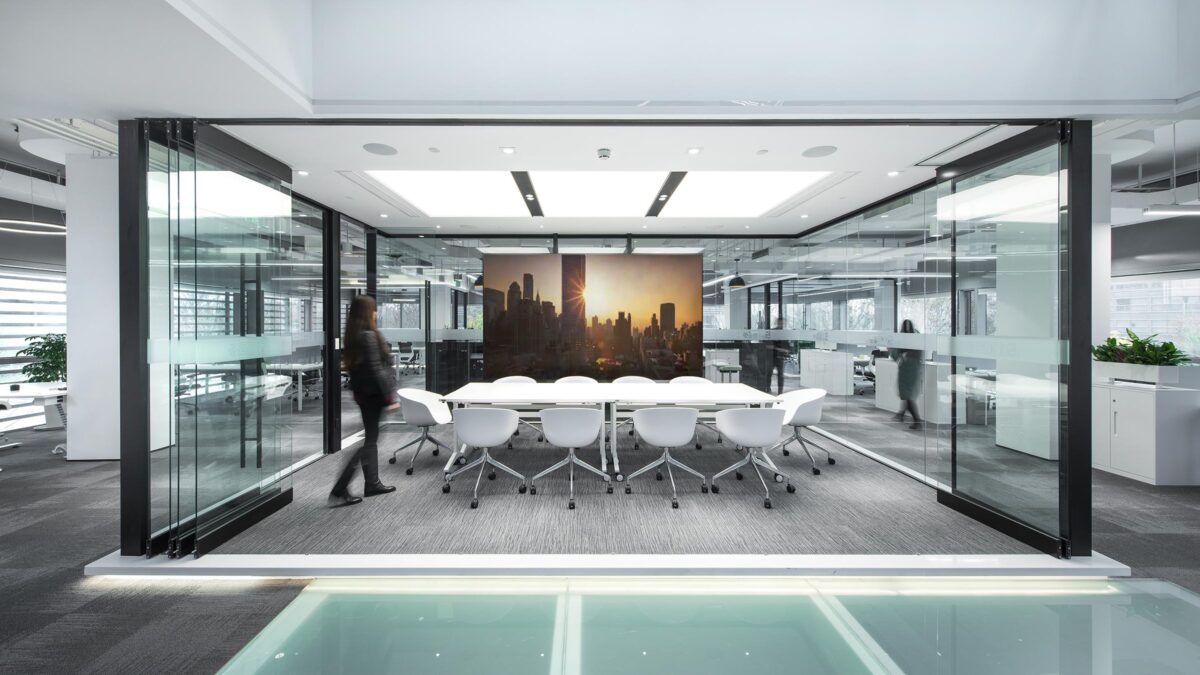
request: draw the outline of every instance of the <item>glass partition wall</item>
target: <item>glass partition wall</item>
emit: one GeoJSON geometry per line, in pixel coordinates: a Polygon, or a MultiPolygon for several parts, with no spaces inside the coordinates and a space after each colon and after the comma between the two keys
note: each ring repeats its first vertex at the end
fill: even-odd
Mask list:
{"type": "Polygon", "coordinates": [[[290,501],[290,469],[297,460],[321,455],[324,416],[320,405],[304,407],[305,398],[319,398],[324,354],[321,290],[323,250],[320,214],[293,201],[288,184],[278,176],[238,157],[214,130],[183,123],[147,123],[146,128],[145,200],[149,407],[149,513],[151,546],[175,555],[209,550],[229,536],[232,527],[246,516],[290,501]]]}
{"type": "MultiPolygon", "coordinates": [[[[1069,554],[1072,535],[1088,551],[1086,519],[1063,506],[1087,500],[1087,434],[1067,425],[1090,421],[1080,404],[1067,410],[1068,353],[1080,354],[1071,327],[1081,312],[1065,300],[1079,268],[1078,229],[1071,228],[1067,193],[1086,173],[1068,179],[1068,141],[1059,125],[1048,125],[1031,141],[1028,134],[942,168],[937,180],[800,235],[785,237],[398,236],[378,232],[336,214],[328,251],[321,248],[321,210],[289,197],[287,182],[177,134],[147,146],[150,430],[152,445],[150,512],[154,533],[170,533],[173,540],[287,490],[286,468],[302,457],[318,452],[322,406],[306,400],[343,383],[318,383],[324,362],[321,255],[341,315],[327,320],[342,332],[349,301],[361,292],[377,298],[379,324],[396,358],[397,384],[444,393],[482,377],[483,257],[488,252],[701,254],[705,377],[741,383],[774,393],[819,387],[827,391],[817,441],[840,443],[936,488],[939,499],[1055,554],[1069,554]],[[209,203],[203,175],[219,174],[236,185],[241,207],[209,203]],[[1071,476],[1078,488],[1063,491],[1071,476]]],[[[340,402],[343,438],[362,429],[357,410],[343,387],[340,402]]]]}

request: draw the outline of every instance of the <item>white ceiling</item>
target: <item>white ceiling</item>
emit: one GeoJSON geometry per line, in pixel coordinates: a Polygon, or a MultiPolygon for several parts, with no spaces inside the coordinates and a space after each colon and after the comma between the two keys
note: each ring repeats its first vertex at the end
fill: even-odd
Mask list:
{"type": "Polygon", "coordinates": [[[392,233],[481,234],[712,234],[745,235],[796,234],[932,178],[934,166],[915,166],[932,157],[940,164],[1021,132],[1025,127],[994,127],[984,125],[671,126],[503,126],[267,125],[224,127],[226,131],[308,175],[294,174],[293,190],[378,228],[392,233]],[[789,200],[794,206],[778,216],[757,218],[432,218],[406,215],[404,201],[363,177],[368,170],[632,171],[828,171],[835,175],[789,200]],[[369,142],[393,146],[398,153],[383,157],[363,150],[369,142]],[[833,145],[838,151],[823,158],[805,158],[805,149],[833,145]],[[599,148],[611,149],[611,159],[597,159],[599,148]],[[517,149],[511,155],[500,151],[503,146],[517,149]],[[688,154],[693,147],[703,148],[699,154],[688,154]]]}

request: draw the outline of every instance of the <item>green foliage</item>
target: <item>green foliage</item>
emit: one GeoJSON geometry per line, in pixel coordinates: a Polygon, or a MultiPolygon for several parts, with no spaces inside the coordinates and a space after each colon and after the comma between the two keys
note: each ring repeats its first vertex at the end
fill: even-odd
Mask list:
{"type": "Polygon", "coordinates": [[[66,380],[66,334],[47,334],[25,338],[29,346],[17,352],[16,356],[29,356],[37,360],[22,367],[22,373],[32,382],[60,382],[66,380]]]}
{"type": "Polygon", "coordinates": [[[1131,330],[1126,329],[1128,338],[1109,337],[1102,343],[1091,348],[1095,361],[1161,366],[1174,366],[1189,363],[1189,356],[1170,342],[1155,341],[1156,335],[1143,338],[1138,336],[1131,330]]]}

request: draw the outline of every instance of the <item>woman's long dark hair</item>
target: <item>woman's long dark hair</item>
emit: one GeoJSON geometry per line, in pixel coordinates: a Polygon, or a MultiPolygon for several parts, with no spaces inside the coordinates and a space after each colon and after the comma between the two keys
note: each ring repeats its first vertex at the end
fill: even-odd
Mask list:
{"type": "Polygon", "coordinates": [[[917,332],[913,323],[910,319],[904,319],[901,324],[900,332],[903,333],[917,333],[917,332]]]}
{"type": "Polygon", "coordinates": [[[350,305],[346,322],[346,331],[342,345],[342,354],[343,368],[349,370],[358,365],[361,359],[361,334],[368,332],[373,333],[380,346],[382,353],[387,354],[387,342],[378,338],[376,319],[376,304],[374,298],[368,295],[361,294],[354,297],[350,305]]]}

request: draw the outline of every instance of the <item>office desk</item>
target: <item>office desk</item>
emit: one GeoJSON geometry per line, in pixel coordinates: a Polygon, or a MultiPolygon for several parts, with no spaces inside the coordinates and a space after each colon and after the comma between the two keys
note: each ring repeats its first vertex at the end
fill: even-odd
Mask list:
{"type": "Polygon", "coordinates": [[[316,370],[321,370],[325,365],[321,362],[312,362],[308,363],[266,363],[263,368],[270,372],[276,372],[289,373],[295,378],[296,390],[297,411],[301,413],[303,409],[304,391],[303,383],[304,379],[304,373],[316,370]]]}
{"type": "MultiPolygon", "coordinates": [[[[778,398],[739,383],[716,383],[708,385],[669,384],[665,383],[643,384],[598,383],[594,384],[518,383],[470,383],[441,398],[450,405],[546,406],[573,404],[599,408],[605,411],[610,430],[612,459],[616,480],[621,481],[624,477],[620,470],[616,442],[617,411],[620,406],[677,405],[715,406],[720,405],[752,406],[773,404],[778,398]]],[[[607,463],[605,433],[600,433],[601,469],[607,473],[607,463]]],[[[447,472],[464,450],[456,441],[456,448],[446,465],[447,472]]]]}
{"type": "MultiPolygon", "coordinates": [[[[0,392],[0,401],[9,401],[31,399],[43,406],[46,418],[46,424],[35,427],[36,431],[56,430],[65,428],[66,422],[66,416],[63,407],[68,391],[65,385],[54,383],[24,383],[17,386],[18,390],[14,391],[8,388],[12,385],[4,385],[0,392]]],[[[66,454],[66,444],[59,444],[50,453],[55,454],[66,454]]],[[[0,446],[0,450],[19,446],[19,442],[0,446]]]]}

